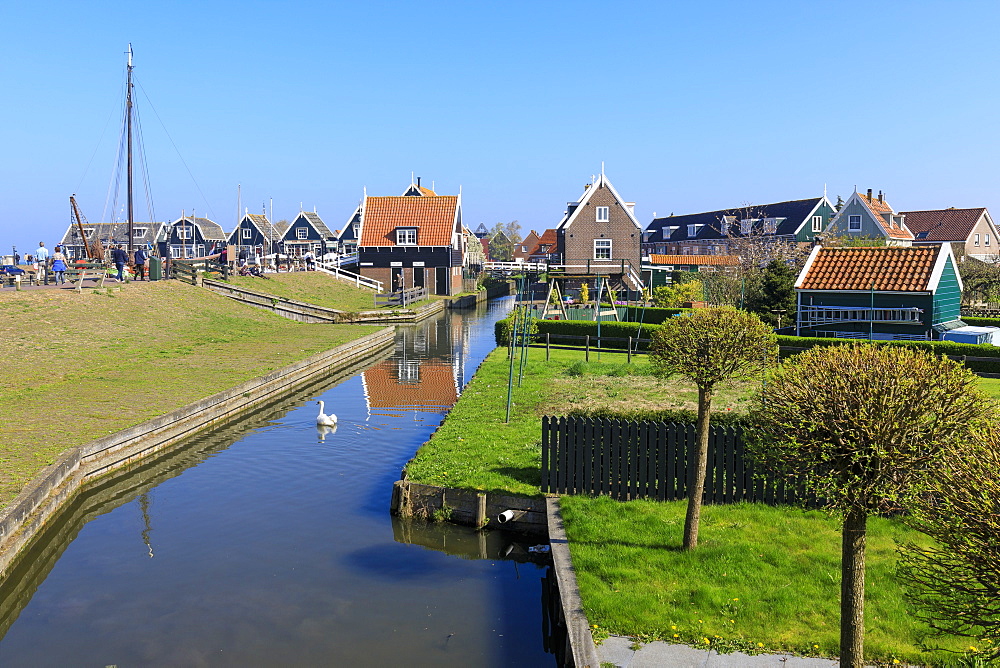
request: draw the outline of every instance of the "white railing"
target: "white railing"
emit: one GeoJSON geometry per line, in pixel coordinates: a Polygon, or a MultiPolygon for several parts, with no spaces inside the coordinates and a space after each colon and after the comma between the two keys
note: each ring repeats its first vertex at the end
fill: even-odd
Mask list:
{"type": "Polygon", "coordinates": [[[379,293],[383,291],[383,283],[379,281],[348,271],[341,269],[337,261],[324,262],[319,260],[316,264],[317,270],[347,282],[354,283],[356,287],[362,287],[374,290],[379,293]]]}
{"type": "Polygon", "coordinates": [[[341,267],[358,263],[358,253],[356,252],[341,255],[336,261],[341,267]]]}
{"type": "Polygon", "coordinates": [[[545,271],[548,265],[546,263],[506,262],[495,262],[491,261],[483,264],[484,271],[500,271],[509,272],[532,271],[545,271]]]}

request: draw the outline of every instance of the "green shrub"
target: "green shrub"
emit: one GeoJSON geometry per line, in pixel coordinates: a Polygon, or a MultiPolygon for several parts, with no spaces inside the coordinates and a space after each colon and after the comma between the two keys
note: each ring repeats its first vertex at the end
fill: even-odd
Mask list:
{"type": "Polygon", "coordinates": [[[976,317],[962,317],[961,320],[970,326],[991,327],[1000,327],[1000,318],[976,317]]]}
{"type": "MultiPolygon", "coordinates": [[[[681,424],[697,424],[697,412],[693,410],[671,409],[652,410],[648,409],[624,410],[608,408],[596,408],[594,409],[573,409],[568,412],[569,416],[628,420],[636,422],[663,422],[681,424]]],[[[752,425],[747,415],[724,411],[711,413],[710,424],[715,425],[748,428],[752,425]]]]}
{"type": "MultiPolygon", "coordinates": [[[[590,335],[592,347],[597,347],[597,323],[592,321],[564,320],[536,320],[537,332],[536,340],[545,341],[545,335],[549,333],[551,343],[584,347],[585,341],[582,337],[590,335]],[[570,336],[581,337],[579,339],[563,338],[570,336]]],[[[627,337],[648,339],[659,326],[643,324],[635,323],[610,321],[601,323],[601,348],[626,349],[627,337]],[[608,340],[620,337],[621,341],[608,340]]],[[[498,345],[507,345],[510,326],[510,318],[496,322],[495,334],[498,345]]],[[[648,347],[648,343],[641,343],[638,348],[644,350],[648,347]]]]}
{"type": "MultiPolygon", "coordinates": [[[[683,314],[690,313],[692,309],[682,308],[670,308],[652,307],[618,306],[622,320],[626,322],[642,322],[646,324],[660,324],[672,317],[683,314]]],[[[611,307],[609,303],[603,306],[611,307]]]]}
{"type": "MultiPolygon", "coordinates": [[[[878,345],[886,345],[926,350],[935,354],[959,357],[963,356],[996,358],[996,361],[965,361],[966,366],[975,371],[985,373],[1000,373],[1000,347],[987,344],[969,344],[947,341],[876,341],[871,342],[878,345]]],[[[799,347],[807,349],[816,346],[842,345],[857,340],[840,338],[802,337],[779,335],[777,339],[780,346],[799,347]]],[[[783,358],[795,353],[786,351],[781,354],[783,358]]]]}

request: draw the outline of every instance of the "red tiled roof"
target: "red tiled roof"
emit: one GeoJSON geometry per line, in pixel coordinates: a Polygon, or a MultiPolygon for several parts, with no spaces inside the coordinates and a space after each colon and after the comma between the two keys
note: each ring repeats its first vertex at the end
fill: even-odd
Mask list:
{"type": "Polygon", "coordinates": [[[864,290],[891,291],[927,291],[934,264],[942,247],[932,246],[873,248],[866,247],[844,248],[820,248],[798,287],[807,290],[864,290]]]}
{"type": "Polygon", "coordinates": [[[874,216],[878,219],[889,238],[897,239],[910,240],[914,238],[910,231],[895,224],[892,215],[894,211],[885,201],[874,196],[870,198],[863,194],[859,194],[859,199],[866,204],[874,216]],[[889,214],[888,220],[881,214],[889,214]]]}
{"type": "Polygon", "coordinates": [[[739,257],[734,255],[678,255],[650,254],[650,262],[655,265],[685,265],[708,266],[732,266],[739,265],[739,257]]]}
{"type": "Polygon", "coordinates": [[[386,196],[384,197],[366,197],[361,239],[358,246],[394,246],[396,241],[395,230],[400,227],[418,227],[417,244],[421,246],[451,246],[458,202],[458,196],[386,196]]]}
{"type": "Polygon", "coordinates": [[[556,229],[546,229],[541,236],[534,248],[532,248],[528,254],[528,257],[556,252],[554,251],[558,241],[556,229]],[[546,250],[541,250],[541,246],[547,246],[546,250]]]}
{"type": "Polygon", "coordinates": [[[953,208],[941,210],[933,210],[905,212],[905,224],[916,237],[921,233],[927,232],[926,236],[916,239],[920,241],[966,241],[978,221],[983,215],[986,209],[981,208],[959,209],[953,208]]]}

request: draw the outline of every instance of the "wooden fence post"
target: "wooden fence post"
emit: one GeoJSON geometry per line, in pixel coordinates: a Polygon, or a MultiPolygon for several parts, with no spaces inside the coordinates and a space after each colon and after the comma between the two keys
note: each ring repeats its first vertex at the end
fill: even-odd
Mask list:
{"type": "Polygon", "coordinates": [[[589,363],[590,357],[590,338],[589,334],[587,335],[586,336],[586,344],[585,361],[589,363]]]}
{"type": "Polygon", "coordinates": [[[631,365],[632,357],[632,337],[629,335],[627,345],[627,363],[631,365]]]}
{"type": "Polygon", "coordinates": [[[546,362],[550,361],[550,333],[546,331],[546,362]]]}

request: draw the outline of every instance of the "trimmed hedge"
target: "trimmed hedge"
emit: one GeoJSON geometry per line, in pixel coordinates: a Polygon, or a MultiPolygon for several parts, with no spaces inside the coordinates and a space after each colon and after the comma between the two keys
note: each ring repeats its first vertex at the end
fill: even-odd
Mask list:
{"type": "MultiPolygon", "coordinates": [[[[877,340],[872,342],[878,345],[887,345],[919,349],[940,355],[996,358],[996,361],[965,361],[966,366],[974,371],[986,373],[1000,373],[1000,347],[984,344],[969,344],[946,341],[883,341],[877,340]]],[[[800,337],[780,335],[777,337],[779,346],[808,348],[819,346],[841,345],[847,343],[859,341],[852,339],[813,337],[800,337]]],[[[783,352],[782,358],[795,353],[783,352]]]]}
{"type": "MultiPolygon", "coordinates": [[[[534,341],[544,341],[546,333],[550,335],[551,342],[562,345],[585,346],[584,339],[560,339],[560,335],[566,336],[591,337],[591,345],[597,347],[597,323],[592,321],[566,320],[534,320],[537,326],[538,334],[534,337],[534,341]]],[[[651,325],[644,323],[640,327],[639,323],[607,321],[602,321],[601,326],[601,348],[626,349],[628,337],[648,339],[660,325],[651,325]],[[621,338],[621,341],[608,341],[607,338],[621,338]]],[[[495,338],[498,345],[506,345],[510,324],[508,318],[497,322],[495,326],[495,338]]],[[[641,343],[638,349],[643,350],[648,349],[648,343],[641,343]]]]}
{"type": "MultiPolygon", "coordinates": [[[[676,409],[651,409],[617,410],[605,407],[593,409],[573,409],[568,412],[568,416],[627,420],[637,422],[661,422],[681,424],[697,424],[697,412],[692,410],[676,409]]],[[[711,413],[710,422],[713,426],[725,426],[747,428],[751,426],[750,418],[745,415],[729,412],[721,411],[711,413]]]]}
{"type": "Polygon", "coordinates": [[[974,317],[962,317],[961,320],[970,326],[993,327],[1000,327],[1000,318],[974,317]]]}
{"type": "MultiPolygon", "coordinates": [[[[639,307],[631,306],[617,306],[617,308],[624,310],[624,314],[619,315],[624,321],[637,323],[641,321],[645,324],[661,324],[665,321],[675,316],[682,314],[690,313],[693,309],[685,308],[639,307]]],[[[611,308],[610,303],[601,305],[611,308]]]]}

